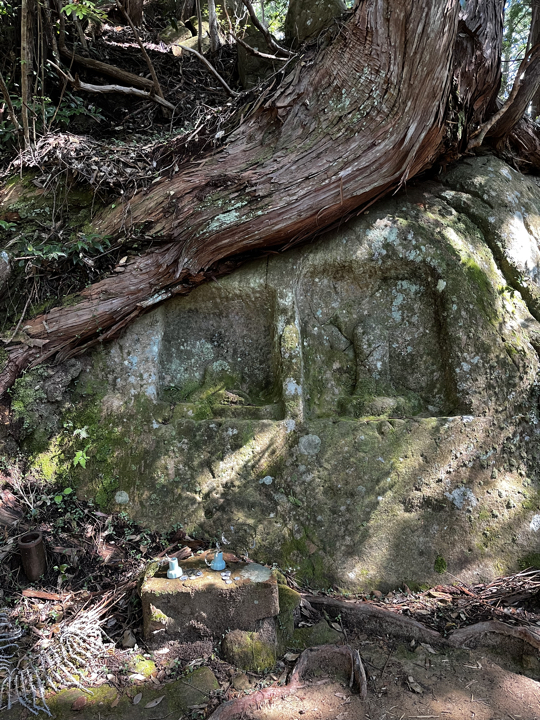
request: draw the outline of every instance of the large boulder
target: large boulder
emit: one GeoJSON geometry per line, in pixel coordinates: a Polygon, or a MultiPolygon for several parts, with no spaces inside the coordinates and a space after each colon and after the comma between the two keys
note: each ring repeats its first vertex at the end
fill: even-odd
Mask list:
{"type": "Polygon", "coordinates": [[[343,0],[290,0],[284,28],[286,42],[293,46],[299,45],[307,39],[319,33],[331,24],[334,19],[346,11],[346,6],[343,0]]]}
{"type": "Polygon", "coordinates": [[[117,341],[87,356],[66,400],[49,403],[45,393],[28,394],[35,371],[26,374],[24,410],[28,416],[58,414],[47,437],[37,429],[24,440],[36,471],[69,472],[81,495],[94,498],[104,509],[124,511],[148,527],[164,530],[181,522],[187,532],[212,538],[225,537],[235,551],[296,571],[296,578],[324,588],[334,585],[355,591],[436,582],[458,576],[470,582],[518,569],[530,554],[540,552],[540,506],[538,388],[540,326],[537,317],[540,192],[535,183],[492,157],[466,160],[441,182],[420,184],[383,202],[310,245],[251,263],[227,278],[195,289],[189,296],[170,300],[133,323],[117,341]],[[86,468],[72,468],[73,456],[88,445],[86,468]]]}
{"type": "MultiPolygon", "coordinates": [[[[238,69],[240,81],[244,88],[248,89],[255,86],[268,77],[280,67],[284,64],[278,61],[273,61],[253,54],[240,44],[238,44],[238,69]]],[[[262,33],[252,25],[248,25],[244,31],[243,39],[247,45],[261,53],[273,56],[275,52],[269,47],[262,33]]]]}

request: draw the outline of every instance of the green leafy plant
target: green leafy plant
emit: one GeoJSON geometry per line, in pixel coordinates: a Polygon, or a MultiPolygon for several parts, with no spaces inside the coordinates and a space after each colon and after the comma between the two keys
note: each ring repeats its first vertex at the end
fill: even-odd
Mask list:
{"type": "Polygon", "coordinates": [[[442,555],[438,554],[434,563],[434,569],[437,573],[442,574],[446,572],[447,570],[447,565],[446,561],[442,555]]]}
{"type": "Polygon", "coordinates": [[[52,567],[54,570],[59,572],[60,573],[57,584],[59,588],[60,588],[62,584],[68,577],[66,573],[67,569],[68,569],[69,565],[65,564],[61,564],[61,565],[52,567]]]}
{"type": "Polygon", "coordinates": [[[82,450],[77,451],[73,460],[73,466],[75,467],[79,465],[84,468],[86,468],[86,464],[89,458],[87,454],[88,449],[90,448],[90,443],[82,450]]]}
{"type": "Polygon", "coordinates": [[[92,2],[92,0],[78,0],[78,1],[65,5],[61,10],[67,15],[75,15],[80,20],[86,20],[84,19],[102,21],[106,19],[106,15],[104,11],[98,7],[96,3],[92,2]]]}
{"type": "Polygon", "coordinates": [[[54,501],[59,505],[62,503],[66,496],[70,495],[73,491],[72,488],[65,488],[61,493],[54,496],[54,501]]]}

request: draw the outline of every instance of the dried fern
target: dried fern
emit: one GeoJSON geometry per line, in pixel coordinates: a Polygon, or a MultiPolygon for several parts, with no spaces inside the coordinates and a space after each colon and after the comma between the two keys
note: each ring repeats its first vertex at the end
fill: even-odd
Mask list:
{"type": "Polygon", "coordinates": [[[64,687],[75,686],[90,693],[80,682],[80,668],[88,665],[103,653],[102,633],[99,617],[99,608],[89,612],[82,612],[73,620],[62,625],[60,631],[50,641],[46,640],[19,656],[20,650],[19,640],[23,635],[22,629],[13,625],[5,613],[0,613],[0,710],[9,709],[18,702],[34,714],[43,711],[52,716],[45,699],[46,692],[50,690],[57,692],[64,687]]]}

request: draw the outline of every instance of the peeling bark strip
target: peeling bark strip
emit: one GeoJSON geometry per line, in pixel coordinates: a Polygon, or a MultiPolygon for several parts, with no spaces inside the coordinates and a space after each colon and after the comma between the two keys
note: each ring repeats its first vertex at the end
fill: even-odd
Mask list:
{"type": "MultiPolygon", "coordinates": [[[[363,0],[326,49],[310,48],[297,62],[276,93],[231,135],[226,145],[127,203],[96,220],[95,231],[115,236],[126,230],[142,231],[161,245],[130,263],[121,275],[106,279],[82,292],[78,305],[56,309],[25,323],[26,343],[8,346],[9,361],[0,373],[0,395],[9,387],[20,370],[48,359],[62,360],[113,336],[147,308],[175,294],[185,293],[205,279],[205,270],[226,258],[272,247],[285,247],[319,233],[388,193],[419,172],[431,166],[442,152],[457,158],[473,131],[493,113],[500,75],[503,0],[469,0],[460,18],[460,0],[363,0]],[[449,111],[449,97],[454,78],[464,132],[449,131],[444,122],[449,111]]],[[[522,123],[515,129],[521,144],[532,146],[530,128],[522,123]]]]}

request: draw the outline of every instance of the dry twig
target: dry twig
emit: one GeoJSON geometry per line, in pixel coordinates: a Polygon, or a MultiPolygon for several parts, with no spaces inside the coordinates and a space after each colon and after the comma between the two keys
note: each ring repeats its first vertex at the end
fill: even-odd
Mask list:
{"type": "Polygon", "coordinates": [[[285,58],[293,57],[294,53],[282,47],[278,44],[265,26],[260,22],[250,1],[251,0],[242,0],[243,3],[248,10],[253,25],[261,32],[270,48],[277,54],[285,58]]]}

